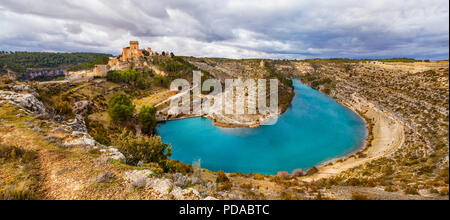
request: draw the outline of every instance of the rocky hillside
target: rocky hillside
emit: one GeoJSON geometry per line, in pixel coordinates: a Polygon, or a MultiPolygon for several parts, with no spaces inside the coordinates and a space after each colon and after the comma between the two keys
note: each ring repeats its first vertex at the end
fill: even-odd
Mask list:
{"type": "MultiPolygon", "coordinates": [[[[152,69],[135,65],[148,86],[141,87],[134,81],[113,82],[106,79],[96,79],[80,82],[69,82],[23,83],[6,79],[0,79],[0,199],[325,199],[448,199],[448,63],[432,64],[417,67],[407,63],[404,70],[376,64],[353,62],[305,61],[239,60],[183,58],[177,60],[151,60],[148,64],[168,73],[167,78],[184,76],[190,81],[191,71],[200,69],[212,77],[223,79],[230,77],[276,77],[282,81],[281,94],[293,95],[287,82],[294,77],[343,103],[349,102],[356,96],[364,99],[391,114],[406,125],[404,145],[389,156],[383,157],[333,176],[315,181],[305,181],[309,177],[321,171],[315,167],[307,171],[297,170],[292,173],[281,172],[276,176],[252,174],[213,172],[201,168],[201,163],[188,165],[165,158],[159,153],[157,158],[136,160],[137,155],[150,155],[145,151],[133,151],[137,145],[144,149],[155,149],[162,146],[172,148],[161,143],[160,139],[140,134],[139,113],[143,106],[152,105],[163,111],[165,101],[173,95],[164,83],[166,79],[154,73],[152,69]],[[108,113],[110,101],[115,94],[125,94],[136,107],[136,111],[126,123],[120,124],[112,121],[108,113]]],[[[291,100],[287,99],[281,102],[288,106],[291,100]]],[[[333,162],[339,164],[344,160],[333,162]]]]}
{"type": "Polygon", "coordinates": [[[291,62],[291,68],[302,68],[306,66],[310,71],[297,74],[301,81],[331,96],[344,103],[356,95],[372,102],[379,108],[391,113],[394,117],[405,124],[405,144],[394,154],[361,166],[343,173],[335,178],[327,180],[325,184],[380,187],[384,187],[386,191],[402,191],[414,194],[440,194],[448,195],[449,143],[448,137],[449,125],[449,69],[448,62],[422,63],[386,63],[380,64],[358,63],[334,63],[317,61],[312,63],[298,62],[291,62]]]}
{"type": "MultiPolygon", "coordinates": [[[[208,117],[212,119],[216,125],[228,127],[238,127],[242,126],[249,127],[258,126],[266,120],[272,119],[280,114],[284,113],[289,106],[295,94],[290,76],[284,76],[277,74],[274,68],[275,61],[255,59],[236,60],[217,58],[201,58],[185,57],[184,59],[198,68],[208,72],[215,78],[220,80],[223,85],[225,85],[225,79],[242,79],[243,82],[247,79],[267,79],[278,79],[278,99],[279,113],[275,115],[266,115],[260,114],[252,115],[248,114],[240,115],[234,115],[218,114],[208,115],[208,117]]],[[[269,97],[270,91],[269,87],[267,87],[267,103],[270,102],[269,97]]],[[[249,107],[245,104],[244,108],[246,109],[249,107]]]]}

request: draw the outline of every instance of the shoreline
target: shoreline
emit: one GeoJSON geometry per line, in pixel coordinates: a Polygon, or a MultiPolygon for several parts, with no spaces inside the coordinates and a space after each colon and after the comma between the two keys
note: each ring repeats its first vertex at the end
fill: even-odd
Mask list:
{"type": "Polygon", "coordinates": [[[336,158],[317,166],[318,172],[310,176],[306,176],[299,179],[305,182],[311,182],[326,178],[332,177],[350,169],[389,155],[393,153],[403,145],[405,136],[404,131],[404,124],[390,113],[380,109],[370,102],[353,94],[353,100],[347,101],[338,98],[336,101],[359,115],[366,123],[370,130],[368,130],[368,136],[363,147],[356,151],[340,158],[336,158]]]}
{"type": "Polygon", "coordinates": [[[333,99],[337,102],[344,107],[348,109],[357,115],[364,121],[366,129],[366,137],[362,143],[359,146],[352,150],[347,153],[343,154],[342,156],[338,156],[320,163],[319,165],[313,167],[315,167],[319,169],[319,171],[321,167],[331,166],[334,163],[341,160],[345,161],[346,160],[350,158],[355,157],[359,155],[363,155],[366,150],[368,150],[369,146],[374,139],[373,134],[373,129],[374,125],[364,114],[359,111],[355,110],[352,109],[352,107],[345,103],[337,99],[333,99]]]}

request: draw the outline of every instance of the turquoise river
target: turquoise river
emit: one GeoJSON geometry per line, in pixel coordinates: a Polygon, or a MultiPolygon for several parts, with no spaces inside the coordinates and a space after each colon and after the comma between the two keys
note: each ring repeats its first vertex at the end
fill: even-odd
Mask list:
{"type": "Polygon", "coordinates": [[[307,169],[335,158],[347,155],[359,149],[363,146],[367,131],[363,120],[355,113],[341,105],[329,97],[295,80],[294,84],[296,96],[288,110],[280,116],[277,123],[271,126],[263,126],[256,128],[221,128],[214,126],[210,120],[205,118],[194,118],[168,122],[160,124],[157,129],[157,133],[162,137],[163,141],[172,145],[172,159],[190,164],[200,158],[202,168],[214,171],[222,170],[229,173],[236,172],[246,173],[275,174],[279,171],[286,171],[290,172],[296,169],[307,169]]]}

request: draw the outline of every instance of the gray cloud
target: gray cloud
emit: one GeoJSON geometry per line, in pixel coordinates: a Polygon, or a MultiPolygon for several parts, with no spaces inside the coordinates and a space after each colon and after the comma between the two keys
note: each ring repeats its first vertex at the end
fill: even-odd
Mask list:
{"type": "Polygon", "coordinates": [[[62,1],[42,0],[0,0],[0,50],[92,51],[116,53],[131,40],[140,40],[142,45],[151,47],[157,50],[170,50],[180,55],[205,56],[240,58],[254,57],[275,58],[346,57],[352,58],[371,57],[407,57],[441,59],[449,59],[449,2],[445,0],[400,0],[396,1],[380,0],[359,1],[355,0],[327,1],[317,0],[313,1],[283,0],[274,1],[258,0],[241,1],[237,0],[223,1],[204,0],[180,1],[171,0],[161,1],[154,0],[138,1],[100,0],[62,1]]]}
{"type": "Polygon", "coordinates": [[[69,23],[65,24],[65,27],[68,32],[74,34],[80,34],[82,31],[81,25],[79,24],[72,23],[69,23]]]}

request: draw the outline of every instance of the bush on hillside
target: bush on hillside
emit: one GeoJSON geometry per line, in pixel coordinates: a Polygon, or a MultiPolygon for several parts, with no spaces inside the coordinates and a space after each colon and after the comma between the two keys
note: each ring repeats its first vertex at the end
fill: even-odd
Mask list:
{"type": "Polygon", "coordinates": [[[224,172],[225,171],[219,171],[218,173],[217,171],[217,176],[216,181],[217,183],[221,183],[230,182],[230,181],[227,176],[224,172]]]}
{"type": "Polygon", "coordinates": [[[262,175],[260,174],[256,174],[252,177],[256,180],[263,180],[266,178],[262,175]]]}
{"type": "Polygon", "coordinates": [[[108,111],[109,116],[111,117],[112,121],[118,123],[122,123],[132,118],[135,111],[135,106],[132,102],[126,95],[120,94],[116,94],[110,101],[108,111]]]}
{"type": "Polygon", "coordinates": [[[168,159],[164,161],[159,163],[159,164],[165,173],[180,173],[184,175],[191,174],[194,172],[194,167],[188,164],[183,163],[181,162],[168,159]]]}
{"type": "Polygon", "coordinates": [[[137,137],[131,132],[124,131],[119,137],[117,141],[117,145],[119,150],[126,158],[126,163],[132,165],[136,165],[140,162],[145,163],[161,163],[166,161],[171,154],[171,146],[167,144],[162,142],[161,137],[157,136],[148,137],[144,136],[137,137]]]}
{"type": "Polygon", "coordinates": [[[151,72],[140,72],[133,69],[127,69],[129,70],[119,71],[115,70],[107,72],[107,80],[112,82],[119,83],[126,83],[140,89],[148,89],[150,86],[150,78],[151,72]]]}
{"type": "Polygon", "coordinates": [[[404,191],[405,194],[414,195],[420,195],[417,189],[412,186],[408,186],[410,187],[407,187],[404,191]]]}
{"type": "Polygon", "coordinates": [[[161,75],[155,75],[154,78],[154,84],[165,88],[169,88],[170,84],[170,80],[166,77],[161,75]]]}
{"type": "Polygon", "coordinates": [[[0,146],[0,162],[12,161],[21,160],[22,163],[28,163],[33,161],[36,157],[37,156],[35,152],[25,150],[21,148],[13,146],[1,145],[0,146]]]}
{"type": "Polygon", "coordinates": [[[98,142],[103,145],[110,146],[111,144],[110,138],[109,135],[109,130],[104,127],[103,124],[98,121],[88,119],[90,118],[86,116],[85,120],[86,126],[90,135],[98,142]]]}
{"type": "Polygon", "coordinates": [[[319,170],[315,167],[313,167],[307,171],[306,175],[309,176],[313,175],[319,172],[319,170]]]}
{"type": "Polygon", "coordinates": [[[138,120],[142,127],[141,130],[143,134],[147,134],[148,135],[153,134],[157,123],[156,118],[156,108],[152,106],[143,106],[141,109],[140,114],[139,112],[138,120]]]}
{"type": "Polygon", "coordinates": [[[24,149],[20,147],[5,145],[0,144],[0,166],[11,167],[12,170],[7,169],[5,174],[7,175],[7,181],[0,184],[0,200],[36,200],[40,198],[40,193],[37,188],[38,177],[38,173],[36,169],[37,165],[37,152],[24,149]]]}
{"type": "Polygon", "coordinates": [[[59,101],[54,104],[55,110],[57,114],[66,115],[72,114],[72,108],[70,104],[66,101],[59,101]]]}

